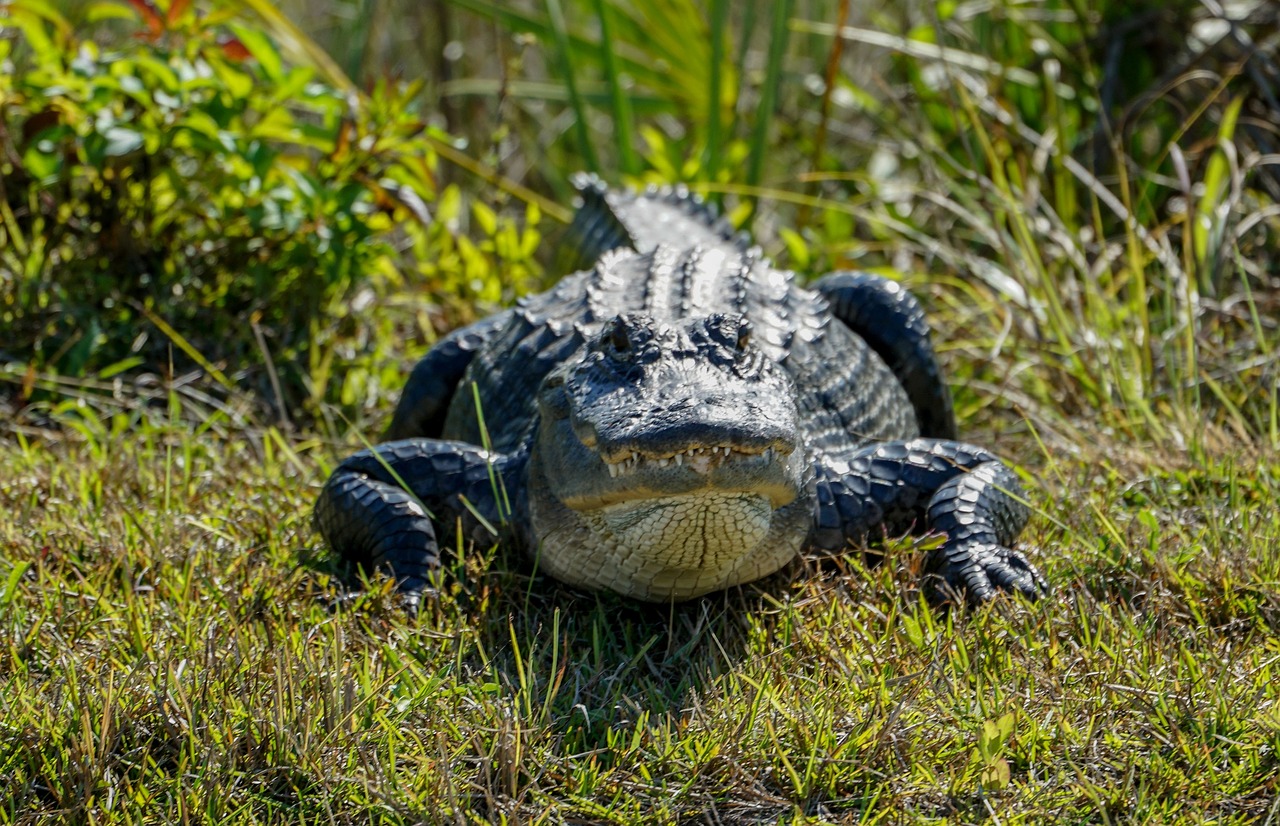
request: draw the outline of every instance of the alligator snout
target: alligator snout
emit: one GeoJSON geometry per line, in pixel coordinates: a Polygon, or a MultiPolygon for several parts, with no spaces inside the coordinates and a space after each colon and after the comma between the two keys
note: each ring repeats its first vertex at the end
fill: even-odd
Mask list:
{"type": "Polygon", "coordinates": [[[802,472],[800,416],[789,376],[751,344],[749,321],[741,314],[715,314],[670,323],[642,313],[625,313],[607,321],[559,386],[551,387],[542,404],[544,433],[537,459],[560,502],[578,511],[591,511],[629,501],[708,495],[706,491],[761,496],[773,507],[784,507],[800,494],[802,472]]]}

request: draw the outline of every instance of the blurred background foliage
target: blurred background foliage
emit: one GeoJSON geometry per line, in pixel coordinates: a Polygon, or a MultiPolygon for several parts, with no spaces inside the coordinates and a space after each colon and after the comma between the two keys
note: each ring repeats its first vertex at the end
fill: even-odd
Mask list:
{"type": "Polygon", "coordinates": [[[182,381],[224,401],[246,391],[282,420],[325,421],[331,434],[383,414],[412,363],[440,333],[554,279],[553,239],[572,202],[568,174],[586,168],[628,185],[685,180],[723,207],[785,265],[813,275],[835,268],[872,268],[903,280],[924,297],[938,321],[962,416],[980,415],[995,400],[1049,431],[1072,432],[1082,415],[1111,429],[1182,446],[1207,438],[1279,440],[1274,366],[1280,142],[1280,6],[1255,0],[997,0],[906,3],[805,0],[736,4],[723,0],[284,0],[11,0],[0,3],[0,357],[0,389],[14,410],[32,416],[69,393],[93,400],[151,382],[182,381]]]}

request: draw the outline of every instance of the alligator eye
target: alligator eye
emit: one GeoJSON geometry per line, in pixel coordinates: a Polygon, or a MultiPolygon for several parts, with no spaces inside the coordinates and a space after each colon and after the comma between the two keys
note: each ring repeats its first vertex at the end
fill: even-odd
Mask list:
{"type": "Polygon", "coordinates": [[[744,351],[750,342],[752,330],[750,322],[744,319],[739,325],[737,338],[735,343],[736,349],[740,352],[744,351]]]}

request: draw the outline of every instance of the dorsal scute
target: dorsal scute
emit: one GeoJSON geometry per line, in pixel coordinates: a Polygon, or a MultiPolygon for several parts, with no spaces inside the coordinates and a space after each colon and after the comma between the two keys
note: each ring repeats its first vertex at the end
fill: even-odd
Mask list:
{"type": "Polygon", "coordinates": [[[583,319],[589,326],[598,325],[619,314],[633,312],[646,314],[666,324],[680,325],[686,319],[722,314],[745,316],[757,330],[753,336],[768,357],[781,362],[796,335],[806,338],[822,334],[816,295],[795,285],[793,273],[776,269],[754,249],[674,245],[662,243],[642,254],[628,248],[607,252],[591,270],[581,275],[586,308],[583,319]]]}
{"type": "Polygon", "coordinates": [[[644,253],[663,243],[677,242],[691,246],[718,247],[743,251],[751,245],[745,233],[736,232],[728,220],[720,216],[714,207],[684,185],[649,187],[640,192],[611,189],[596,175],[579,173],[572,178],[581,201],[561,246],[560,266],[567,272],[591,268],[607,251],[619,248],[630,248],[644,253]]]}

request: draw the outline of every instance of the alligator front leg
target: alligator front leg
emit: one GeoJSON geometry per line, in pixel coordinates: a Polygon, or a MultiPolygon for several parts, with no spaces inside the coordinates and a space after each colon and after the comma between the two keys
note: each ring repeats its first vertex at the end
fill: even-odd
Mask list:
{"type": "Polygon", "coordinates": [[[477,350],[496,335],[508,321],[510,313],[504,312],[456,330],[439,340],[413,368],[393,415],[392,421],[383,437],[384,441],[423,437],[434,438],[439,437],[454,394],[477,350]]]}
{"type": "Polygon", "coordinates": [[[950,392],[943,378],[930,339],[930,332],[923,309],[914,295],[897,282],[869,272],[840,271],[829,274],[810,285],[828,300],[832,314],[862,338],[886,363],[905,389],[915,411],[921,435],[934,438],[956,439],[957,429],[950,392]]]}
{"type": "Polygon", "coordinates": [[[508,518],[521,481],[518,469],[523,461],[494,456],[471,444],[429,439],[410,439],[387,443],[351,456],[334,471],[321,493],[314,511],[314,523],[328,544],[341,557],[365,569],[390,572],[411,609],[415,608],[423,591],[435,585],[440,564],[437,531],[460,527],[465,537],[474,541],[493,540],[495,530],[508,518]]]}
{"type": "Polygon", "coordinates": [[[972,604],[990,599],[998,590],[1015,591],[1035,599],[1049,592],[1046,581],[1022,553],[1010,547],[1030,515],[1017,476],[990,452],[959,442],[921,438],[866,446],[839,457],[821,457],[817,465],[815,521],[808,540],[811,547],[836,551],[880,533],[935,532],[945,535],[945,542],[926,560],[926,571],[934,580],[931,596],[946,602],[960,595],[972,604]]]}

